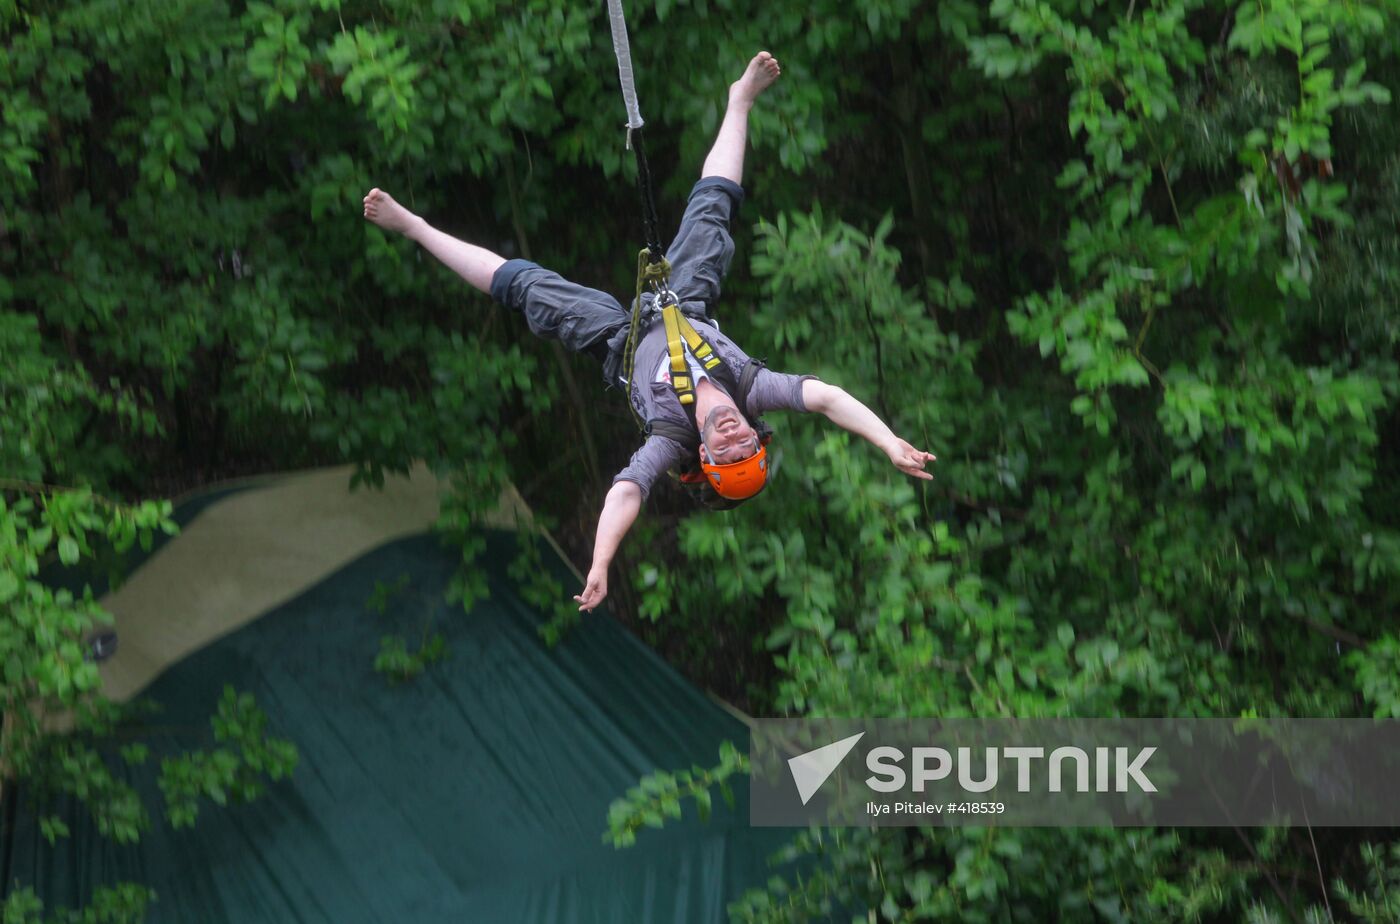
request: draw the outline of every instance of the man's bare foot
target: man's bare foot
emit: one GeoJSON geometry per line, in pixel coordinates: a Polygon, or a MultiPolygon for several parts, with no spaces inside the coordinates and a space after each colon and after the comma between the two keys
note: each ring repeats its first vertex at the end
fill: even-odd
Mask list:
{"type": "Polygon", "coordinates": [[[751,106],[760,94],[775,82],[781,74],[780,63],[768,51],[760,51],[749,63],[743,75],[730,88],[730,103],[751,106]]]}
{"type": "Polygon", "coordinates": [[[364,217],[385,230],[407,234],[416,219],[415,215],[396,202],[387,192],[374,188],[364,198],[364,217]]]}

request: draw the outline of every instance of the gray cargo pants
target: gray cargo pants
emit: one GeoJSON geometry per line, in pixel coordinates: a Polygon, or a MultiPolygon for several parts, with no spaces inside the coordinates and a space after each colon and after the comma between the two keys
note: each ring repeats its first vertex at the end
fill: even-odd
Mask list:
{"type": "MultiPolygon", "coordinates": [[[[545,339],[558,339],[571,351],[589,353],[609,367],[609,356],[617,357],[625,342],[631,314],[612,295],[576,284],[528,260],[513,259],[500,266],[491,282],[491,295],[498,303],[523,313],[532,332],[545,339]]],[[[734,244],[729,231],[730,218],[743,201],[743,188],[724,177],[706,177],[698,181],[692,189],[680,227],[666,254],[671,264],[670,286],[680,300],[681,312],[704,320],[721,292],[721,284],[733,258],[734,244]]],[[[643,297],[645,311],[654,297],[648,292],[643,297]]]]}

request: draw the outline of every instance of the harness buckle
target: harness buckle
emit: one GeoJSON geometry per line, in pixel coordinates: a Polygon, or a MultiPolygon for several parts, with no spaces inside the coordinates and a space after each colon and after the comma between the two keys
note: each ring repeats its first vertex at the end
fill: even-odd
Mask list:
{"type": "Polygon", "coordinates": [[[650,284],[652,300],[642,299],[640,310],[639,320],[642,328],[648,328],[662,317],[664,309],[669,306],[674,306],[678,308],[680,304],[678,296],[663,281],[653,280],[650,284]]]}
{"type": "Polygon", "coordinates": [[[659,310],[671,305],[679,306],[679,298],[670,288],[666,279],[651,279],[650,286],[656,299],[655,310],[659,310]]]}

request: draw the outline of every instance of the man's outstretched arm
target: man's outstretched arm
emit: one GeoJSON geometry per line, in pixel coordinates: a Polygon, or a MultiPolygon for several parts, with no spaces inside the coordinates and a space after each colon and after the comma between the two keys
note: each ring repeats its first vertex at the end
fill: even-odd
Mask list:
{"type": "Polygon", "coordinates": [[[642,493],[639,485],[631,481],[622,480],[614,483],[607,495],[598,523],[592,562],[583,591],[572,599],[580,603],[579,611],[592,611],[607,595],[608,568],[621,541],[638,515],[642,501],[642,493]]]}
{"type": "Polygon", "coordinates": [[[814,379],[807,379],[802,384],[803,402],[809,411],[822,413],[835,424],[866,439],[886,454],[897,468],[914,477],[931,481],[933,474],[924,470],[924,465],[937,459],[932,453],[915,449],[911,444],[899,437],[871,410],[858,400],[840,388],[814,379]]]}

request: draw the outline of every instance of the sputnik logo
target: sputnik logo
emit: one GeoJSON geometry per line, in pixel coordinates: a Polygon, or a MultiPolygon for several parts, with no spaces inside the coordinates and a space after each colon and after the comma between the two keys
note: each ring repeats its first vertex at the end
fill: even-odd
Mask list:
{"type": "Polygon", "coordinates": [[[846,757],[865,733],[862,732],[789,759],[788,763],[803,806],[807,804],[812,797],[846,757]]]}

